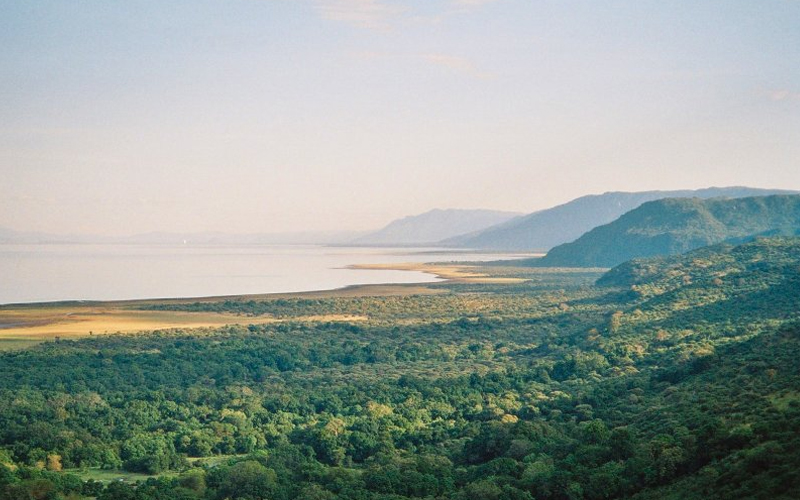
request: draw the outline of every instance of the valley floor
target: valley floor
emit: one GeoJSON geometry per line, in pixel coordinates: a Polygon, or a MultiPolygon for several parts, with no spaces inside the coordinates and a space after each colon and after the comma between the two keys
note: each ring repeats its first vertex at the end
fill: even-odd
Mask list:
{"type": "Polygon", "coordinates": [[[733,247],[709,247],[678,257],[630,263],[610,271],[491,265],[451,270],[461,279],[422,286],[362,287],[300,295],[230,297],[96,304],[57,304],[0,307],[7,337],[40,341],[61,331],[60,340],[0,353],[0,498],[36,498],[35,491],[51,491],[51,497],[152,500],[297,499],[392,500],[687,498],[797,498],[800,488],[800,286],[800,240],[775,238],[733,247]],[[112,482],[121,469],[130,480],[112,482]],[[91,323],[93,335],[80,336],[91,323]]]}

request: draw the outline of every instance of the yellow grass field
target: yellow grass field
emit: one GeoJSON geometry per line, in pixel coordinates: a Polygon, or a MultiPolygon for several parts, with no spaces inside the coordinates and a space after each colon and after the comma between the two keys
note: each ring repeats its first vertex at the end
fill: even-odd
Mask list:
{"type": "MultiPolygon", "coordinates": [[[[243,322],[244,318],[239,316],[214,313],[201,313],[162,311],[137,311],[106,306],[43,307],[38,309],[9,309],[0,312],[0,323],[7,326],[0,331],[0,337],[9,337],[32,336],[50,338],[57,336],[67,337],[135,331],[187,327],[210,327],[243,322]]],[[[248,318],[247,323],[260,323],[274,321],[270,318],[248,318]]]]}
{"type": "MultiPolygon", "coordinates": [[[[414,295],[446,293],[446,291],[421,285],[407,284],[387,284],[383,285],[358,285],[335,290],[294,293],[212,297],[169,299],[157,299],[105,302],[69,302],[13,305],[0,306],[0,350],[20,349],[38,343],[59,338],[66,339],[97,335],[143,332],[171,329],[211,328],[237,324],[258,324],[288,321],[267,315],[259,316],[249,316],[226,313],[146,310],[140,308],[154,304],[203,302],[263,300],[287,298],[311,298],[414,295]]],[[[512,283],[525,281],[517,278],[492,277],[478,271],[477,267],[464,265],[401,263],[396,264],[352,266],[361,269],[383,269],[420,271],[433,274],[450,281],[476,283],[512,283]]],[[[348,315],[310,315],[294,318],[289,321],[366,321],[368,317],[348,315]]]]}
{"type": "MultiPolygon", "coordinates": [[[[47,340],[75,338],[96,335],[143,332],[177,328],[185,329],[215,327],[238,324],[258,324],[288,321],[267,316],[249,316],[226,313],[140,310],[144,306],[167,303],[216,302],[226,300],[258,300],[288,298],[305,298],[383,296],[441,293],[441,291],[415,285],[366,285],[349,287],[337,290],[296,293],[193,298],[81,303],[77,302],[12,305],[0,306],[0,350],[21,349],[47,340]]],[[[341,315],[309,315],[300,317],[292,317],[291,321],[327,322],[332,321],[365,321],[367,316],[341,315]]]]}
{"type": "MultiPolygon", "coordinates": [[[[42,304],[37,306],[4,307],[0,309],[0,350],[23,348],[33,344],[58,338],[68,339],[96,335],[150,331],[178,328],[185,329],[241,324],[259,324],[283,321],[269,316],[248,316],[222,313],[169,311],[145,311],[132,309],[128,306],[117,306],[112,303],[102,304],[93,303],[92,305],[77,305],[71,306],[42,304]]],[[[292,318],[292,321],[364,321],[367,317],[343,315],[310,315],[292,318]]]]}
{"type": "Polygon", "coordinates": [[[117,306],[110,304],[74,305],[50,305],[6,307],[0,309],[0,340],[45,340],[57,337],[69,338],[100,334],[121,333],[174,328],[190,328],[222,326],[228,324],[273,322],[277,320],[269,317],[246,317],[229,314],[164,311],[141,311],[117,306]]]}

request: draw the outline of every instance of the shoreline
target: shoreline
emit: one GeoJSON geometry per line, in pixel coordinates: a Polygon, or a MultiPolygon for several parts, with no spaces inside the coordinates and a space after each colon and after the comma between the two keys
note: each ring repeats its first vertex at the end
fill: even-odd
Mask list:
{"type": "Polygon", "coordinates": [[[420,263],[409,262],[405,263],[375,264],[356,264],[347,266],[348,269],[369,270],[381,270],[412,271],[430,274],[441,280],[434,283],[471,283],[504,284],[520,283],[527,280],[520,278],[506,278],[493,276],[478,270],[486,267],[473,263],[420,263]]]}
{"type": "MultiPolygon", "coordinates": [[[[267,315],[257,316],[247,316],[229,313],[172,311],[162,311],[142,309],[147,306],[166,304],[216,303],[214,302],[293,299],[318,299],[344,297],[427,295],[448,293],[444,290],[430,287],[434,283],[441,283],[463,279],[458,270],[447,271],[449,264],[436,265],[436,273],[427,265],[422,265],[426,272],[444,280],[436,282],[371,284],[356,284],[334,289],[291,292],[191,297],[155,298],[97,301],[74,300],[4,304],[0,305],[0,350],[21,348],[50,340],[78,338],[95,335],[126,334],[182,328],[188,329],[221,327],[228,325],[277,323],[288,320],[267,315]]],[[[333,321],[358,322],[367,320],[366,316],[340,315],[311,315],[291,319],[291,321],[333,321]]],[[[367,266],[359,269],[415,270],[411,264],[367,266]]]]}
{"type": "Polygon", "coordinates": [[[336,288],[286,292],[271,292],[261,293],[174,297],[153,297],[126,299],[92,300],[74,299],[25,302],[13,302],[0,304],[0,331],[13,325],[2,322],[2,314],[4,310],[33,309],[48,307],[101,307],[105,306],[124,307],[168,303],[180,304],[185,303],[210,303],[229,300],[236,301],[252,300],[349,297],[406,295],[411,294],[435,294],[443,292],[429,286],[450,283],[518,283],[526,280],[519,278],[493,277],[486,273],[475,270],[483,268],[482,263],[425,263],[405,262],[400,263],[358,264],[347,265],[341,269],[366,270],[402,271],[420,272],[431,275],[441,281],[401,283],[353,284],[336,288]]]}
{"type": "MultiPolygon", "coordinates": [[[[104,306],[127,307],[133,307],[144,305],[171,303],[179,304],[186,303],[210,303],[229,300],[236,301],[253,300],[318,298],[374,296],[384,296],[401,295],[411,293],[441,293],[440,291],[427,289],[427,285],[444,283],[440,282],[397,283],[367,284],[354,284],[337,288],[289,292],[271,292],[261,293],[175,297],[159,297],[124,299],[98,300],[87,300],[77,299],[10,303],[0,304],[0,316],[4,310],[17,309],[52,307],[100,307],[104,306]]],[[[0,332],[4,324],[0,322],[0,332]]]]}
{"type": "Polygon", "coordinates": [[[286,319],[269,315],[249,316],[232,313],[153,310],[145,307],[163,304],[190,304],[199,303],[265,301],[287,299],[319,299],[343,297],[380,297],[447,294],[448,290],[431,285],[454,283],[514,284],[526,281],[525,279],[493,276],[478,263],[406,263],[348,265],[349,269],[415,271],[432,275],[439,281],[411,283],[357,284],[329,290],[193,297],[136,299],[101,301],[59,301],[0,305],[0,350],[23,347],[50,340],[87,337],[92,335],[125,334],[173,329],[213,328],[232,325],[276,323],[286,321],[326,322],[331,321],[356,322],[369,320],[366,316],[344,315],[312,315],[286,319]]]}

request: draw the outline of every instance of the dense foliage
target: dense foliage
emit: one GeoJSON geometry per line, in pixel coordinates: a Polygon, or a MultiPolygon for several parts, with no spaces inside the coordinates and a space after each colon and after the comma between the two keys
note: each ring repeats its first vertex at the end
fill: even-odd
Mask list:
{"type": "Polygon", "coordinates": [[[705,200],[697,198],[669,198],[646,203],[608,224],[593,229],[574,241],[551,249],[545,257],[532,264],[543,266],[588,266],[611,267],[635,258],[677,254],[708,245],[724,242],[744,241],[755,236],[800,235],[800,195],[774,195],[734,199],[718,198],[705,200]]]}
{"type": "Polygon", "coordinates": [[[594,286],[595,273],[495,268],[497,274],[515,273],[531,281],[504,285],[441,285],[443,294],[394,297],[342,297],[326,299],[276,299],[162,304],[162,308],[223,310],[282,317],[283,323],[91,338],[47,343],[28,350],[0,354],[0,499],[36,498],[161,499],[440,499],[797,498],[800,484],[800,240],[768,238],[736,247],[718,246],[667,259],[634,262],[612,270],[594,286]],[[80,479],[81,469],[116,468],[156,475],[146,481],[105,483],[80,479]],[[292,319],[331,313],[367,316],[360,322],[314,323],[292,319]]]}

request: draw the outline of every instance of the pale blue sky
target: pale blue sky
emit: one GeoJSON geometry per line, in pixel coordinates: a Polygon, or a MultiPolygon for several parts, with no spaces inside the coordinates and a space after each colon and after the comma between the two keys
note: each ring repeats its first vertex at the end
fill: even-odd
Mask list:
{"type": "Polygon", "coordinates": [[[398,217],[435,208],[487,208],[531,212],[586,194],[614,190],[670,189],[733,185],[800,189],[800,0],[630,1],[435,0],[421,1],[357,0],[0,1],[0,225],[20,230],[125,234],[154,230],[177,231],[221,230],[235,232],[373,228],[398,217]]]}

